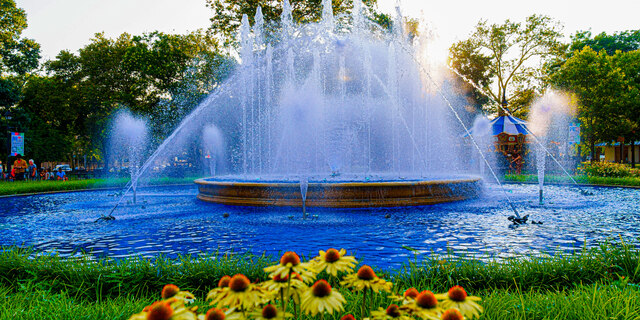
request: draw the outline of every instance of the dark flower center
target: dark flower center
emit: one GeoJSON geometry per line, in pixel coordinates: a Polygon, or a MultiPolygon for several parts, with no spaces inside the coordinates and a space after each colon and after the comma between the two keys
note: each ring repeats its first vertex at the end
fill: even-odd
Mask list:
{"type": "Polygon", "coordinates": [[[173,310],[171,306],[167,303],[162,301],[159,301],[152,304],[147,315],[147,320],[169,320],[173,314],[173,310]]]}
{"type": "Polygon", "coordinates": [[[373,280],[376,276],[374,272],[371,267],[365,265],[359,269],[357,273],[357,277],[362,280],[373,280]]]}
{"type": "Polygon", "coordinates": [[[464,320],[464,319],[461,313],[456,309],[447,309],[442,315],[441,319],[444,320],[464,320]]]}
{"type": "Polygon", "coordinates": [[[284,266],[291,262],[292,266],[296,266],[300,263],[300,259],[298,255],[294,252],[285,252],[282,256],[280,260],[280,264],[284,266]]]}
{"type": "Polygon", "coordinates": [[[167,299],[174,296],[180,291],[178,287],[176,285],[170,284],[168,284],[163,287],[161,294],[162,299],[167,299]]]}
{"type": "Polygon", "coordinates": [[[218,283],[218,287],[221,288],[228,287],[231,279],[231,277],[227,275],[225,275],[220,279],[218,283]]]}
{"type": "Polygon", "coordinates": [[[451,300],[459,302],[462,302],[466,300],[467,294],[465,290],[460,286],[457,285],[453,287],[448,291],[448,296],[451,300]]]}
{"type": "Polygon", "coordinates": [[[221,310],[220,309],[212,308],[206,313],[205,320],[224,320],[226,317],[225,313],[221,310]]]}
{"type": "Polygon", "coordinates": [[[400,316],[401,315],[400,310],[398,306],[394,304],[391,304],[386,310],[386,314],[391,317],[395,318],[400,316]]]}
{"type": "Polygon", "coordinates": [[[329,296],[331,293],[332,289],[331,287],[326,280],[318,280],[312,287],[312,292],[314,296],[318,297],[322,297],[329,296]]]}
{"type": "Polygon", "coordinates": [[[430,291],[424,291],[417,295],[416,300],[416,304],[421,307],[427,309],[435,308],[437,304],[437,300],[434,294],[430,291]]]}
{"type": "Polygon", "coordinates": [[[414,288],[410,288],[406,290],[403,295],[405,297],[409,297],[414,299],[418,296],[419,292],[414,288]]]}
{"type": "Polygon", "coordinates": [[[277,311],[276,307],[270,304],[264,307],[262,311],[262,317],[266,319],[271,319],[276,317],[277,315],[277,311]]]}
{"type": "Polygon", "coordinates": [[[245,291],[248,287],[250,283],[250,282],[247,277],[241,274],[238,274],[233,276],[229,282],[229,288],[234,291],[237,292],[241,292],[245,291]]]}
{"type": "Polygon", "coordinates": [[[339,251],[333,248],[332,248],[328,250],[327,251],[325,255],[325,261],[329,263],[332,263],[339,260],[341,256],[340,255],[339,251]]]}

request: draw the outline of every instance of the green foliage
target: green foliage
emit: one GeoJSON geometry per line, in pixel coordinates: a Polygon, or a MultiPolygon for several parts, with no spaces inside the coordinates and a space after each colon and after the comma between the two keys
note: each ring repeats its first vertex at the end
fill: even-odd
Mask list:
{"type": "Polygon", "coordinates": [[[488,25],[486,21],[480,21],[470,38],[456,43],[450,48],[449,61],[451,68],[458,74],[478,87],[482,92],[473,93],[474,97],[484,93],[490,99],[489,104],[484,107],[490,112],[495,113],[503,100],[503,95],[509,102],[509,111],[517,116],[521,116],[527,112],[529,106],[536,94],[540,93],[544,86],[544,75],[541,68],[544,62],[563,52],[564,47],[559,41],[562,36],[560,24],[547,16],[533,15],[526,18],[524,23],[514,22],[507,20],[502,24],[496,24],[488,25]]]}
{"type": "Polygon", "coordinates": [[[578,171],[590,177],[612,177],[616,178],[633,177],[640,178],[640,169],[634,169],[626,165],[617,163],[606,162],[602,161],[603,162],[582,163],[578,171]]]}
{"type": "Polygon", "coordinates": [[[23,75],[38,67],[39,51],[39,45],[31,39],[21,38],[22,31],[27,28],[27,19],[25,11],[21,8],[17,8],[14,0],[0,0],[0,76],[4,76],[6,72],[23,75]]]}
{"type": "Polygon", "coordinates": [[[152,127],[161,129],[154,132],[155,136],[167,135],[183,116],[199,103],[201,99],[223,80],[232,68],[232,60],[220,54],[216,40],[201,30],[185,35],[174,35],[154,32],[138,36],[123,34],[115,39],[110,39],[101,34],[96,34],[89,44],[75,54],[62,50],[55,59],[44,64],[48,76],[32,77],[23,88],[23,98],[19,103],[17,110],[25,115],[25,122],[21,125],[26,134],[28,155],[40,161],[69,159],[74,155],[80,157],[86,155],[104,159],[102,151],[107,150],[108,139],[107,134],[112,115],[121,108],[127,108],[138,114],[153,119],[152,127]]]}
{"type": "MultiPolygon", "coordinates": [[[[235,0],[206,0],[207,4],[213,11],[210,30],[225,40],[225,46],[236,43],[236,37],[240,24],[243,15],[247,15],[251,26],[255,23],[254,19],[258,7],[261,7],[266,27],[270,29],[275,29],[279,25],[283,1],[278,1],[256,0],[251,1],[235,0]]],[[[292,14],[294,22],[301,24],[320,21],[322,14],[322,0],[289,0],[293,9],[292,14]]],[[[378,0],[364,0],[363,2],[372,21],[380,21],[383,27],[391,26],[389,17],[375,12],[374,8],[378,0]]],[[[340,0],[334,0],[332,3],[334,15],[347,14],[351,12],[352,6],[352,1],[340,0]]]]}
{"type": "MultiPolygon", "coordinates": [[[[636,247],[624,243],[616,244],[604,244],[599,248],[545,258],[531,257],[494,262],[485,262],[449,257],[445,260],[433,258],[409,264],[406,269],[392,272],[395,294],[400,294],[411,286],[420,290],[443,291],[456,284],[462,285],[470,294],[482,297],[481,303],[485,310],[480,319],[501,319],[506,317],[518,319],[546,318],[561,319],[600,319],[604,317],[619,319],[636,318],[640,311],[640,292],[637,285],[640,274],[640,256],[636,247]]],[[[125,319],[157,299],[164,284],[172,283],[192,292],[199,298],[216,285],[223,275],[245,274],[253,281],[265,280],[264,267],[273,264],[271,258],[246,255],[224,255],[180,256],[174,260],[161,257],[152,260],[133,258],[115,260],[75,258],[62,258],[57,256],[37,255],[32,250],[13,247],[0,248],[0,295],[7,298],[0,300],[0,318],[40,319],[50,314],[57,319],[125,319]]],[[[357,314],[363,296],[357,293],[337,288],[346,299],[345,313],[357,314]]],[[[382,294],[369,301],[369,309],[387,308],[388,300],[382,294]]],[[[210,307],[201,299],[195,303],[203,311],[210,307]]]]}
{"type": "MultiPolygon", "coordinates": [[[[575,181],[582,184],[598,185],[603,186],[619,186],[640,187],[640,178],[634,177],[606,177],[598,176],[576,175],[572,176],[575,181]]],[[[532,174],[528,175],[505,175],[503,180],[513,182],[536,183],[538,182],[538,178],[537,174],[532,174]]],[[[551,183],[564,184],[573,184],[573,181],[565,175],[545,175],[545,183],[547,184],[551,183]]]]}
{"type": "MultiPolygon", "coordinates": [[[[112,179],[91,179],[75,180],[72,176],[69,181],[18,181],[12,182],[0,181],[0,195],[12,195],[27,194],[49,192],[56,192],[93,189],[108,188],[117,188],[124,187],[129,180],[128,178],[112,179]]],[[[165,185],[188,184],[192,184],[196,177],[174,178],[164,177],[162,178],[155,178],[145,182],[146,185],[165,185]]]]}
{"type": "Polygon", "coordinates": [[[629,30],[610,34],[603,32],[593,37],[591,31],[579,31],[571,37],[572,42],[569,48],[570,53],[583,50],[587,46],[598,52],[598,51],[605,50],[608,55],[614,55],[617,51],[626,52],[632,51],[640,49],[640,30],[629,30]]]}
{"type": "Polygon", "coordinates": [[[581,135],[586,136],[584,150],[591,151],[591,159],[595,160],[595,143],[599,141],[610,142],[621,136],[632,138],[636,137],[640,119],[637,115],[638,109],[637,104],[640,98],[640,85],[637,74],[640,70],[640,62],[636,61],[640,58],[639,52],[618,53],[614,56],[610,56],[604,50],[596,52],[588,46],[579,51],[574,52],[572,57],[559,67],[551,77],[551,82],[558,87],[576,95],[578,102],[578,118],[581,124],[581,135]]]}

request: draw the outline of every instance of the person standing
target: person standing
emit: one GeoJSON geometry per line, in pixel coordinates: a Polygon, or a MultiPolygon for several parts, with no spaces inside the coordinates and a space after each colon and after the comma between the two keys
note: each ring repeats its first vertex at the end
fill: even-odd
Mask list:
{"type": "Polygon", "coordinates": [[[29,160],[28,173],[28,180],[35,181],[36,181],[38,177],[37,172],[38,171],[33,159],[31,159],[29,160]]]}
{"type": "Polygon", "coordinates": [[[0,181],[3,181],[5,178],[4,170],[4,166],[1,160],[0,161],[0,181]]]}
{"type": "Polygon", "coordinates": [[[16,159],[13,164],[13,168],[15,171],[15,179],[16,181],[20,181],[24,180],[25,176],[25,172],[28,166],[26,161],[22,158],[20,154],[17,154],[16,159]]]}

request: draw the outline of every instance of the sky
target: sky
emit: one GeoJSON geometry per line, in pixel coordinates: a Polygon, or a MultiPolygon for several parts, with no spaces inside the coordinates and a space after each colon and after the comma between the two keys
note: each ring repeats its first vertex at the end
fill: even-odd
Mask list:
{"type": "MultiPolygon", "coordinates": [[[[95,33],[103,32],[109,37],[116,37],[122,33],[138,34],[157,30],[168,33],[177,33],[181,34],[201,28],[207,28],[212,12],[206,5],[206,0],[16,0],[17,6],[26,10],[29,26],[22,35],[34,39],[41,44],[41,53],[44,59],[53,59],[60,51],[65,49],[74,52],[88,44],[95,33]]],[[[612,0],[595,2],[594,0],[538,0],[521,2],[510,0],[491,0],[477,1],[463,0],[453,1],[401,0],[399,4],[404,15],[423,19],[423,24],[434,30],[435,38],[431,52],[438,56],[445,57],[447,49],[453,42],[467,38],[479,20],[484,19],[491,23],[502,23],[506,18],[515,21],[522,21],[531,14],[545,14],[561,22],[564,26],[564,33],[569,41],[568,36],[579,30],[590,30],[595,34],[602,32],[610,33],[623,30],[640,29],[640,3],[636,0],[612,0]]],[[[378,0],[378,6],[381,11],[389,13],[395,12],[397,0],[378,0]]]]}

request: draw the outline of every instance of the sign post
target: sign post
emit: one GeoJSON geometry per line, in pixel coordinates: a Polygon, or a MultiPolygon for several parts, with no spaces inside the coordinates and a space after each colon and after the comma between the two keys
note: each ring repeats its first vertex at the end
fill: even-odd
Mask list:
{"type": "Polygon", "coordinates": [[[10,155],[15,156],[19,155],[24,156],[24,133],[15,132],[11,132],[10,140],[11,142],[11,150],[10,155]]]}

